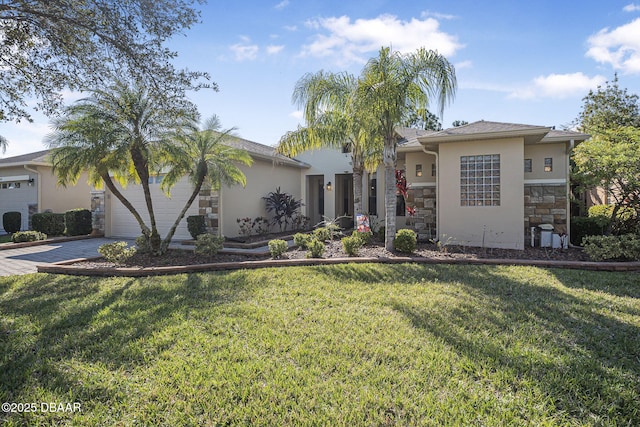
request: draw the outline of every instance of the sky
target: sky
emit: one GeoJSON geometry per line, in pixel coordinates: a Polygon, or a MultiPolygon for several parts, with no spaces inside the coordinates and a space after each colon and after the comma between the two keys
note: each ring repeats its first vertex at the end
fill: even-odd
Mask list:
{"type": "MultiPolygon", "coordinates": [[[[282,135],[302,124],[300,106],[292,104],[291,97],[296,82],[306,74],[321,71],[360,73],[367,60],[375,56],[383,45],[408,54],[421,47],[439,51],[455,66],[458,88],[454,101],[446,107],[441,122],[446,129],[456,120],[471,122],[485,120],[567,128],[578,115],[588,92],[618,75],[620,87],[640,95],[640,1],[564,0],[444,0],[440,1],[392,0],[318,0],[210,0],[201,7],[203,22],[170,40],[167,47],[178,52],[176,67],[208,72],[220,90],[192,92],[189,97],[198,107],[203,119],[218,114],[225,129],[234,127],[241,137],[267,145],[276,145],[282,135]]],[[[0,123],[0,134],[10,141],[3,158],[45,149],[42,138],[50,132],[49,119],[34,113],[34,123],[0,123]]],[[[69,103],[78,98],[76,93],[66,97],[69,103]]]]}

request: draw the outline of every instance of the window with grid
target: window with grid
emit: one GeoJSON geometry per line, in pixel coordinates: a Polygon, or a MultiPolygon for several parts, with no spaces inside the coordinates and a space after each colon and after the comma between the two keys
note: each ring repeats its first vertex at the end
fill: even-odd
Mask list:
{"type": "Polygon", "coordinates": [[[500,206],[500,154],[490,154],[492,155],[460,156],[460,169],[461,173],[460,186],[460,194],[461,206],[500,206]]]}

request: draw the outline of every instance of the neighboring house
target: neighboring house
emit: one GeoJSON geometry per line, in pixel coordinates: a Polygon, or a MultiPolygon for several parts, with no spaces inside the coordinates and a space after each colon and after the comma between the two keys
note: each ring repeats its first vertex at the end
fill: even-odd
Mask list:
{"type": "MultiPolygon", "coordinates": [[[[45,150],[13,157],[0,159],[0,217],[7,211],[19,211],[22,215],[22,230],[30,229],[30,218],[35,213],[49,211],[62,213],[75,208],[84,208],[89,209],[91,205],[91,188],[86,182],[88,176],[82,175],[76,186],[61,187],[57,186],[57,179],[53,174],[47,158],[49,150],[45,150]]],[[[2,226],[2,221],[0,221],[0,233],[4,233],[2,226]]]]}
{"type": "MultiPolygon", "coordinates": [[[[572,148],[590,136],[581,133],[555,130],[549,127],[482,121],[437,132],[403,128],[398,130],[399,137],[397,169],[403,170],[410,188],[407,200],[397,197],[397,228],[414,228],[422,240],[436,238],[460,245],[501,248],[521,249],[530,244],[531,227],[549,223],[557,234],[569,233],[569,160],[572,148]],[[415,208],[416,214],[413,218],[407,215],[406,207],[415,208]]],[[[320,212],[329,217],[352,213],[350,155],[336,150],[318,150],[297,157],[312,165],[310,169],[304,171],[306,192],[305,199],[307,215],[316,218],[320,212]],[[327,185],[320,184],[332,182],[333,197],[327,190],[327,185]]],[[[384,225],[384,171],[381,167],[377,172],[363,176],[363,204],[377,225],[384,225]]]]}
{"type": "MultiPolygon", "coordinates": [[[[227,144],[235,148],[244,149],[250,154],[254,161],[251,167],[240,165],[247,179],[246,188],[239,185],[221,188],[220,191],[202,190],[179,225],[174,236],[176,240],[191,239],[187,226],[186,217],[192,215],[204,215],[210,231],[229,237],[239,236],[237,218],[267,216],[263,198],[279,187],[281,191],[292,195],[298,199],[302,198],[300,174],[308,165],[276,153],[274,148],[239,138],[235,138],[227,144]]],[[[186,177],[175,185],[171,190],[171,197],[167,198],[160,188],[162,174],[150,178],[152,197],[159,233],[164,237],[177,218],[179,213],[192,192],[192,185],[186,177]]],[[[94,192],[93,197],[100,200],[99,209],[104,212],[104,230],[107,237],[133,238],[141,234],[139,226],[128,210],[108,191],[102,192],[94,192]]],[[[130,184],[121,191],[125,196],[137,209],[148,224],[148,216],[141,185],[130,184]]]]}

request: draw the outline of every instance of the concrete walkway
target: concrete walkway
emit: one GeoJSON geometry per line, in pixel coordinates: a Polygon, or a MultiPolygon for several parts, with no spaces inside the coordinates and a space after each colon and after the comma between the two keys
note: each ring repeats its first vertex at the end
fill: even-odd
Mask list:
{"type": "Polygon", "coordinates": [[[33,273],[37,272],[37,265],[42,264],[47,264],[80,258],[86,258],[99,256],[97,250],[100,245],[116,241],[112,239],[102,238],[92,238],[88,239],[63,242],[53,242],[48,244],[11,249],[8,249],[0,251],[0,276],[6,276],[33,273]]]}

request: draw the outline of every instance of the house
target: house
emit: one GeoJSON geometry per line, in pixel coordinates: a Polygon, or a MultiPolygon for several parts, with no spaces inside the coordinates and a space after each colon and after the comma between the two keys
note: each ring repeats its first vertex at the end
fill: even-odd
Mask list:
{"type": "MultiPolygon", "coordinates": [[[[590,136],[581,133],[555,130],[549,127],[485,121],[481,121],[437,132],[403,128],[398,129],[397,169],[403,171],[409,186],[408,197],[397,196],[396,228],[414,228],[422,240],[439,239],[462,245],[499,248],[522,249],[531,242],[531,234],[540,224],[550,224],[555,233],[569,233],[569,160],[572,149],[590,136]],[[407,207],[416,213],[412,216],[408,214],[407,207]]],[[[239,236],[238,218],[267,216],[263,198],[278,188],[304,202],[302,212],[314,226],[324,219],[341,217],[341,226],[353,226],[353,177],[350,153],[346,150],[328,149],[306,152],[293,159],[277,154],[275,148],[235,137],[228,145],[247,150],[254,160],[252,167],[240,166],[247,177],[247,186],[222,187],[219,191],[203,190],[185,215],[204,215],[209,231],[230,237],[239,236]]],[[[137,237],[140,230],[132,215],[109,191],[91,191],[91,205],[96,221],[108,237],[137,237]]],[[[165,235],[191,193],[191,183],[185,178],[176,185],[167,199],[161,190],[162,174],[151,177],[153,203],[160,235],[165,235]]],[[[376,172],[363,174],[363,205],[370,216],[374,229],[384,224],[384,171],[382,165],[376,172]]],[[[148,222],[141,185],[131,184],[120,190],[148,222]]],[[[185,217],[174,236],[177,240],[190,238],[185,217]]],[[[10,173],[17,175],[19,171],[28,171],[21,165],[10,173]]],[[[40,159],[41,167],[46,167],[45,159],[40,159]]],[[[46,203],[40,199],[38,206],[45,207],[46,203]]],[[[56,182],[52,176],[43,181],[56,182]]]]}
{"type": "MultiPolygon", "coordinates": [[[[81,177],[76,185],[64,188],[57,185],[57,180],[52,171],[51,165],[47,158],[49,149],[28,154],[0,159],[0,216],[9,211],[16,211],[21,213],[22,224],[21,230],[29,230],[31,216],[35,213],[48,211],[55,212],[65,212],[72,208],[91,208],[90,186],[86,184],[87,178],[86,173],[81,177]]],[[[4,233],[1,221],[0,222],[0,233],[4,233]]]]}

